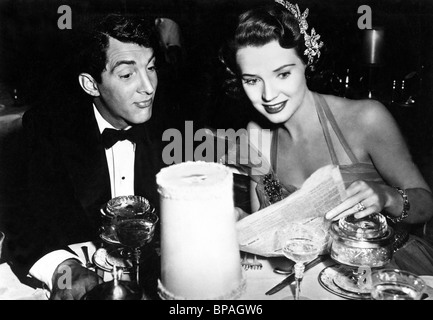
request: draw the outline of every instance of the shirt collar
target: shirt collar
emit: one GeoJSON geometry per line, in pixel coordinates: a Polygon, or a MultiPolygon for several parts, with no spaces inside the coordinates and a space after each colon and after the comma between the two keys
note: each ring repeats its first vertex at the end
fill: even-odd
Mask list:
{"type": "MultiPolygon", "coordinates": [[[[98,109],[96,108],[95,104],[93,104],[93,108],[96,120],[98,125],[99,131],[102,135],[103,130],[107,128],[118,130],[118,129],[113,126],[105,119],[103,117],[100,113],[98,109]]],[[[126,130],[130,128],[130,126],[124,129],[126,130]]]]}

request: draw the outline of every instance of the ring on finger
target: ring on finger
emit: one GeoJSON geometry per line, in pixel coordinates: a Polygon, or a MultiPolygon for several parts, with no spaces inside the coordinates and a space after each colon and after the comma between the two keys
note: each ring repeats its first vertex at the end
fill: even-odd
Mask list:
{"type": "Polygon", "coordinates": [[[366,208],[362,202],[363,201],[361,201],[357,203],[356,207],[356,211],[359,212],[365,210],[366,208]]]}

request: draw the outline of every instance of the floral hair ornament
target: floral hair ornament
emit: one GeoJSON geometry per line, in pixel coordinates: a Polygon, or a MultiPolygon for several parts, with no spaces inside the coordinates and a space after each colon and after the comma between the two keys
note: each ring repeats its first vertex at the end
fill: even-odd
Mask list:
{"type": "Polygon", "coordinates": [[[308,58],[308,65],[311,65],[313,62],[315,57],[320,58],[320,50],[324,44],[320,39],[320,35],[316,33],[314,28],[311,29],[311,33],[309,35],[307,32],[309,26],[306,19],[309,13],[309,9],[308,8],[301,14],[298,4],[295,5],[287,1],[283,0],[275,0],[275,2],[283,6],[291,13],[292,13],[297,20],[300,28],[300,33],[304,35],[304,38],[306,49],[304,53],[308,58]]]}

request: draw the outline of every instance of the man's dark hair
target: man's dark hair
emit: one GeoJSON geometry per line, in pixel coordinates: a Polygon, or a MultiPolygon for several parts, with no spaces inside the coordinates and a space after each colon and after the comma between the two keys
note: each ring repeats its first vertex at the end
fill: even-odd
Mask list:
{"type": "Polygon", "coordinates": [[[126,43],[133,43],[147,48],[151,48],[155,51],[155,55],[159,57],[159,45],[156,31],[154,25],[153,19],[144,17],[132,16],[126,16],[118,14],[109,14],[92,27],[91,30],[82,35],[82,41],[79,62],[79,73],[83,72],[88,73],[99,83],[101,82],[101,75],[106,66],[107,59],[106,54],[109,44],[110,37],[126,43]]]}

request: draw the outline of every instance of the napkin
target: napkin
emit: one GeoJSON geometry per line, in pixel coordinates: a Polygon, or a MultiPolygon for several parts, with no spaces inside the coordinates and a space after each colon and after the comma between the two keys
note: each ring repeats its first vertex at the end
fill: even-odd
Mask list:
{"type": "Polygon", "coordinates": [[[40,289],[35,289],[20,282],[20,281],[10,268],[9,264],[3,262],[0,266],[0,300],[47,300],[44,290],[40,289]]]}

